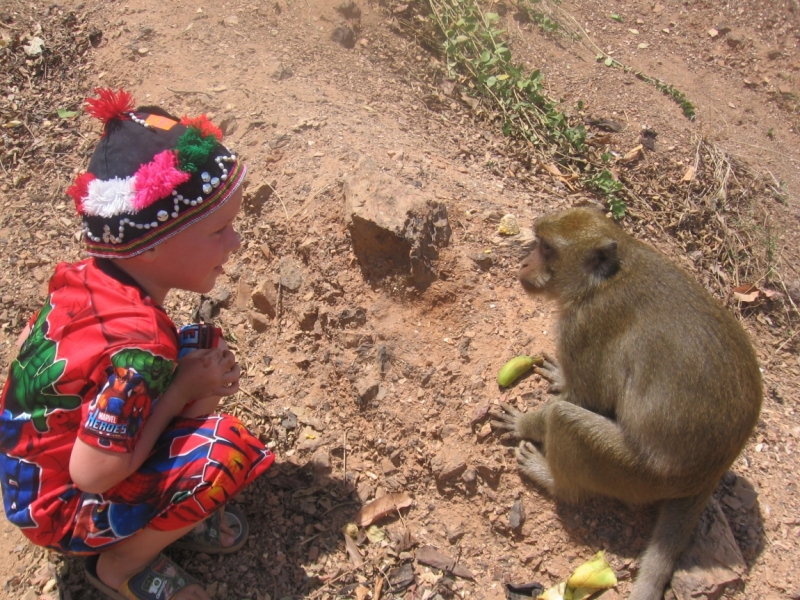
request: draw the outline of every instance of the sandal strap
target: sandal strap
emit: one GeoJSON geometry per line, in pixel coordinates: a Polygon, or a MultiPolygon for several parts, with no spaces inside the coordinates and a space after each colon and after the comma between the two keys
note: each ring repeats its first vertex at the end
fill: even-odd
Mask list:
{"type": "Polygon", "coordinates": [[[132,600],[169,600],[182,589],[198,582],[180,567],[163,554],[160,554],[150,565],[124,582],[119,589],[119,593],[132,600]]]}

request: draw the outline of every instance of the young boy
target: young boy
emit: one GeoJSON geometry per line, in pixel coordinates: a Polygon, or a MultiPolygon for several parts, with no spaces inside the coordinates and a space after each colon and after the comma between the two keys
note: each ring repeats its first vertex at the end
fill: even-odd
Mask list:
{"type": "Polygon", "coordinates": [[[200,324],[180,336],[161,306],[172,287],[202,293],[210,292],[227,259],[241,244],[232,224],[241,205],[245,166],[221,144],[222,133],[204,117],[178,120],[155,106],[133,109],[133,100],[127,92],[97,89],[98,97],[87,100],[88,112],[104,121],[104,132],[87,170],[69,190],[83,222],[83,235],[90,258],[74,264],[59,264],[50,282],[48,298],[21,336],[22,346],[0,398],[0,472],[6,516],[34,543],[69,554],[88,555],[86,570],[90,581],[111,598],[169,599],[209,598],[202,588],[160,552],[169,545],[212,553],[228,553],[241,547],[249,533],[243,514],[227,502],[271,465],[275,457],[233,416],[215,413],[221,398],[237,392],[240,369],[215,328],[200,324]],[[180,339],[200,338],[200,349],[181,352],[180,339]]]}

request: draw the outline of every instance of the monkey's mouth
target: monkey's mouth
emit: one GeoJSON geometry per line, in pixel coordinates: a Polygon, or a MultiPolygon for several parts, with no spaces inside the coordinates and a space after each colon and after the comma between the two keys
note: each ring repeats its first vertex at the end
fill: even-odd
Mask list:
{"type": "Polygon", "coordinates": [[[519,278],[519,281],[524,291],[529,295],[538,295],[542,293],[548,281],[548,277],[541,276],[537,277],[532,281],[529,276],[524,278],[519,278]]]}

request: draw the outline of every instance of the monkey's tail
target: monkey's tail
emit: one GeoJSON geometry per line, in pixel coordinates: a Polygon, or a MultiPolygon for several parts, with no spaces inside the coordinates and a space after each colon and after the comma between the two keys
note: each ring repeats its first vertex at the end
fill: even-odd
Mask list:
{"type": "Polygon", "coordinates": [[[664,500],[660,509],[650,542],[641,559],[639,573],[629,600],[661,600],[666,586],[671,579],[677,558],[690,542],[696,526],[707,504],[713,490],[692,497],[664,500]]]}

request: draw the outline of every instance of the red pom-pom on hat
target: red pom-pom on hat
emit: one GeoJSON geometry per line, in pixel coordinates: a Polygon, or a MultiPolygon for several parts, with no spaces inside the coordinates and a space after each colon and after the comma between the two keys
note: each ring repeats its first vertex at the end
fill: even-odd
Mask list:
{"type": "Polygon", "coordinates": [[[94,93],[99,97],[86,99],[87,108],[87,112],[101,121],[105,124],[111,120],[120,119],[129,119],[127,113],[134,110],[134,101],[132,95],[128,92],[122,89],[115,91],[109,88],[95,88],[94,93]]]}
{"type": "Polygon", "coordinates": [[[88,187],[91,182],[96,179],[95,175],[89,172],[84,172],[77,177],[73,185],[67,189],[66,193],[71,196],[74,200],[77,212],[81,215],[84,215],[83,199],[87,197],[88,193],[88,187]]]}
{"type": "Polygon", "coordinates": [[[199,130],[202,138],[206,138],[211,135],[217,138],[217,140],[221,142],[223,137],[221,130],[212,123],[205,114],[195,117],[190,118],[186,116],[182,116],[181,123],[187,127],[195,128],[199,130]]]}

